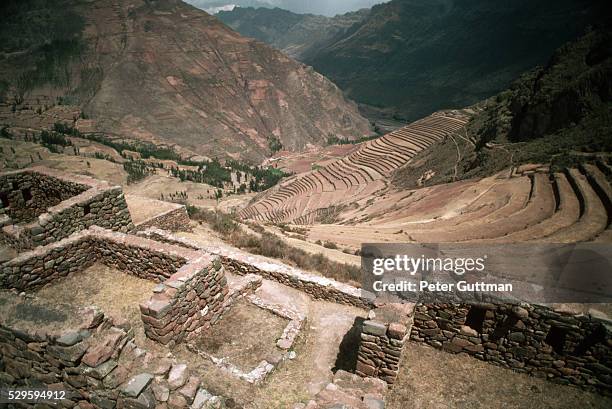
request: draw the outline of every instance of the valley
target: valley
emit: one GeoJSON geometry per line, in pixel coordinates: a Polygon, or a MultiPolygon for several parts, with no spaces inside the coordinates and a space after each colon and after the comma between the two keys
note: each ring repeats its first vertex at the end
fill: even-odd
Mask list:
{"type": "MultiPolygon", "coordinates": [[[[609,408],[612,401],[612,284],[609,279],[612,234],[612,31],[600,22],[611,18],[604,3],[573,0],[492,4],[478,0],[396,0],[335,16],[296,13],[278,8],[238,8],[212,15],[180,0],[12,0],[0,7],[10,19],[0,30],[0,388],[42,387],[69,391],[67,399],[49,405],[74,409],[346,409],[498,407],[523,408],[609,408]],[[442,247],[483,250],[497,245],[504,256],[520,254],[494,285],[488,272],[442,281],[428,270],[415,299],[398,290],[407,281],[381,276],[382,293],[371,286],[369,260],[410,245],[450,257],[442,247]],[[518,251],[517,246],[545,250],[554,284],[539,277],[541,261],[518,251]],[[470,295],[454,299],[453,288],[470,295]]],[[[10,402],[7,407],[47,407],[46,403],[10,402]]],[[[225,7],[220,3],[200,1],[197,7],[225,7]]]]}

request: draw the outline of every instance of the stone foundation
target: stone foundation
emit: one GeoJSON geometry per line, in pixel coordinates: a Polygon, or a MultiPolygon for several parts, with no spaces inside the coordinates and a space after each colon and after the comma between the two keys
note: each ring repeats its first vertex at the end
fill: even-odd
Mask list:
{"type": "Polygon", "coordinates": [[[369,309],[373,307],[371,294],[358,288],[324,277],[315,275],[286,265],[281,262],[260,256],[256,256],[229,246],[202,246],[187,239],[177,237],[161,229],[151,228],[137,233],[141,236],[191,249],[199,249],[220,256],[223,265],[227,271],[239,275],[255,274],[299,290],[314,298],[342,304],[350,305],[365,309],[369,309]]]}
{"type": "Polygon", "coordinates": [[[257,384],[261,382],[281,364],[288,359],[295,359],[296,353],[291,350],[298,336],[306,321],[306,317],[288,308],[274,304],[269,304],[254,294],[254,290],[260,286],[262,281],[262,277],[255,275],[248,275],[235,282],[233,292],[240,294],[244,297],[251,303],[256,306],[289,321],[282,334],[276,344],[277,348],[282,352],[278,358],[272,360],[269,358],[263,359],[256,367],[249,371],[242,370],[227,360],[227,357],[218,357],[202,350],[193,344],[188,344],[188,349],[208,360],[232,376],[253,384],[257,384]]]}
{"type": "Polygon", "coordinates": [[[94,226],[59,242],[24,253],[2,265],[0,283],[3,288],[10,288],[20,291],[32,290],[87,267],[97,261],[142,278],[162,283],[156,289],[150,300],[140,306],[145,332],[148,337],[164,344],[177,343],[197,334],[215,324],[231,305],[235,297],[228,297],[228,289],[224,271],[218,257],[139,237],[111,231],[94,226]]]}
{"type": "Polygon", "coordinates": [[[26,252],[2,264],[2,271],[0,275],[0,285],[4,288],[12,288],[21,291],[32,290],[72,273],[87,268],[97,261],[143,278],[158,282],[164,281],[191,259],[197,258],[200,253],[161,243],[93,226],[60,241],[26,252]]]}
{"type": "Polygon", "coordinates": [[[1,241],[19,250],[24,250],[58,241],[76,232],[95,225],[118,231],[126,232],[134,228],[121,187],[116,186],[84,176],[79,176],[40,167],[0,174],[0,196],[3,206],[0,211],[1,241]]]}
{"type": "Polygon", "coordinates": [[[528,305],[517,306],[492,304],[474,305],[437,304],[437,305],[417,305],[410,340],[425,343],[452,353],[466,353],[479,359],[521,372],[567,384],[593,388],[608,395],[612,394],[612,323],[595,312],[584,314],[569,310],[554,310],[546,306],[528,305]]]}

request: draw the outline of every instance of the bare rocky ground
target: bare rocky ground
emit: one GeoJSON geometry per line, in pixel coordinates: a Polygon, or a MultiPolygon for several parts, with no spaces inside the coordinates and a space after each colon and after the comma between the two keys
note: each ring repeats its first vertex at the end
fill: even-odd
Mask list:
{"type": "MultiPolygon", "coordinates": [[[[256,294],[266,302],[287,306],[307,315],[306,327],[301,333],[293,349],[296,353],[295,359],[286,361],[266,378],[264,382],[258,385],[253,385],[229,376],[223,371],[213,365],[209,361],[190,352],[184,346],[180,346],[172,352],[180,359],[190,359],[198,369],[200,376],[212,392],[233,398],[237,404],[252,409],[277,409],[291,408],[294,403],[301,401],[306,402],[329,383],[333,376],[332,369],[336,367],[339,352],[345,336],[356,320],[364,314],[362,310],[355,308],[322,301],[315,301],[299,291],[265,279],[262,286],[256,294]]],[[[242,326],[236,326],[235,331],[241,331],[242,326]]],[[[251,320],[257,317],[243,317],[251,320]]]]}
{"type": "Polygon", "coordinates": [[[465,355],[453,355],[421,344],[409,343],[404,350],[403,360],[397,382],[387,396],[387,408],[392,409],[404,409],[409,407],[416,409],[474,408],[502,408],[513,409],[536,408],[548,409],[559,408],[569,409],[578,408],[608,408],[612,406],[612,399],[578,389],[574,387],[561,385],[492,365],[465,355]]]}
{"type": "Polygon", "coordinates": [[[239,300],[223,318],[222,325],[216,325],[204,335],[195,340],[193,344],[198,348],[218,358],[223,358],[243,371],[248,372],[257,366],[261,361],[269,356],[277,353],[276,341],[280,336],[288,321],[279,317],[244,300],[239,300]]]}
{"type": "Polygon", "coordinates": [[[144,331],[139,308],[139,303],[145,301],[149,298],[156,283],[143,279],[134,276],[101,264],[95,264],[85,270],[76,273],[43,288],[36,293],[37,297],[55,305],[67,305],[83,307],[94,305],[116,320],[121,320],[128,323],[134,329],[137,339],[145,340],[144,331]]]}

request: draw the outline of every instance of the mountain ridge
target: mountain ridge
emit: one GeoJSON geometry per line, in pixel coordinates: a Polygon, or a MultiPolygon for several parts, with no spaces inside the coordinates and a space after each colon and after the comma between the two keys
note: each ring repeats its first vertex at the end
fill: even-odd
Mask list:
{"type": "MultiPolygon", "coordinates": [[[[205,12],[177,0],[147,1],[104,0],[95,2],[57,0],[52,3],[78,13],[84,19],[82,31],[75,30],[74,38],[79,36],[85,48],[69,59],[58,64],[57,71],[66,73],[66,81],[54,84],[42,80],[24,87],[23,93],[32,95],[48,91],[55,98],[81,106],[92,121],[94,131],[141,141],[177,145],[195,154],[211,157],[242,159],[258,162],[270,155],[275,144],[290,150],[299,151],[315,145],[324,145],[330,134],[354,139],[370,133],[369,124],[358,112],[354,103],[347,101],[336,86],[311,68],[293,60],[263,43],[242,37],[205,12]]],[[[6,54],[0,66],[3,79],[8,85],[4,93],[13,94],[19,83],[9,66],[29,66],[23,62],[27,59],[45,61],[40,57],[44,44],[38,47],[31,47],[19,54],[6,54]]],[[[24,71],[33,78],[39,76],[36,69],[24,71]]],[[[24,73],[16,73],[18,80],[24,73]]]]}
{"type": "MultiPolygon", "coordinates": [[[[603,1],[568,0],[531,2],[524,0],[491,3],[483,0],[393,0],[386,3],[373,6],[370,13],[337,36],[327,39],[325,47],[313,47],[299,55],[300,59],[332,79],[350,98],[360,103],[393,113],[405,120],[414,120],[441,109],[461,108],[489,97],[504,89],[523,72],[545,62],[552,52],[562,44],[581,35],[586,27],[599,21],[610,7],[603,1]]],[[[244,31],[248,21],[242,21],[239,31],[244,31]]],[[[232,12],[227,12],[222,19],[228,21],[232,12]]],[[[260,15],[271,12],[262,8],[260,15]]]]}

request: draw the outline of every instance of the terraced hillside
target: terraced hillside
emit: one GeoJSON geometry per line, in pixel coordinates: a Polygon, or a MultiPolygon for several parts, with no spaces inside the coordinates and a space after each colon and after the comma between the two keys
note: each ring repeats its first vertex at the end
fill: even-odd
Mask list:
{"type": "Polygon", "coordinates": [[[389,178],[393,172],[407,163],[416,154],[460,130],[468,122],[468,115],[462,111],[448,111],[434,114],[388,134],[380,138],[363,143],[360,148],[342,159],[334,161],[321,168],[289,180],[278,188],[260,198],[255,203],[241,211],[240,217],[259,221],[290,222],[298,224],[309,224],[326,219],[344,206],[348,206],[353,202],[361,198],[368,198],[386,187],[389,178]]]}
{"type": "Polygon", "coordinates": [[[364,242],[533,242],[566,243],[588,241],[612,242],[612,188],[610,184],[611,169],[608,158],[602,158],[594,162],[552,173],[545,165],[527,165],[507,170],[487,178],[463,181],[414,190],[387,192],[378,196],[373,203],[358,201],[352,210],[343,213],[338,225],[314,225],[309,228],[308,238],[314,240],[332,240],[341,246],[356,249],[364,242]]]}

